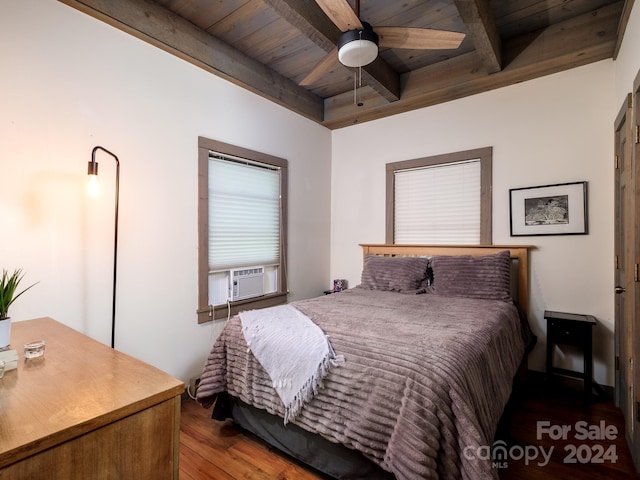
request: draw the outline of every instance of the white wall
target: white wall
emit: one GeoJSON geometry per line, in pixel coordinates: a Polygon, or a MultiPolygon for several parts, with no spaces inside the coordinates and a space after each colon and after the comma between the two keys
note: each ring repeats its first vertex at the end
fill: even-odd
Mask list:
{"type": "MultiPolygon", "coordinates": [[[[535,80],[408,113],[334,131],[332,152],[332,192],[331,275],[336,278],[347,278],[352,286],[359,283],[362,264],[359,243],[385,243],[385,163],[488,146],[493,146],[493,244],[529,244],[537,246],[531,253],[531,304],[529,320],[540,341],[530,358],[530,368],[543,371],[546,323],[542,315],[545,309],[596,315],[599,323],[594,347],[594,369],[596,381],[613,386],[613,333],[614,317],[612,257],[613,253],[613,123],[617,110],[613,88],[614,72],[613,62],[608,60],[535,80]],[[509,188],[588,181],[589,234],[578,236],[511,237],[509,223],[509,188]]],[[[561,360],[563,366],[581,370],[582,356],[576,355],[561,360]]]]}
{"type": "Polygon", "coordinates": [[[316,296],[326,288],[329,276],[330,190],[330,131],[54,0],[0,0],[0,90],[3,94],[0,109],[0,268],[24,267],[26,281],[40,283],[16,302],[10,312],[15,321],[48,315],[109,345],[110,340],[113,227],[113,194],[115,163],[106,153],[97,153],[103,194],[95,200],[85,194],[87,164],[93,147],[99,144],[117,154],[121,163],[116,348],[148,362],[185,381],[199,372],[222,323],[196,325],[197,245],[197,136],[203,136],[288,159],[290,170],[288,271],[292,299],[316,296]]]}
{"type": "Polygon", "coordinates": [[[615,77],[616,107],[620,108],[625,100],[627,93],[631,92],[635,78],[639,75],[640,65],[640,5],[635,1],[625,32],[624,39],[615,62],[615,77]]]}
{"type": "MultiPolygon", "coordinates": [[[[291,299],[311,297],[327,287],[330,278],[347,278],[352,286],[359,282],[362,261],[358,242],[384,242],[384,163],[484,146],[494,146],[494,243],[529,243],[538,247],[532,254],[532,305],[529,318],[541,341],[529,364],[535,369],[544,369],[544,308],[583,312],[598,316],[595,376],[601,383],[613,385],[613,304],[611,260],[613,252],[613,174],[611,168],[612,122],[640,66],[640,7],[634,7],[619,58],[453,102],[331,132],[132,37],[53,0],[0,0],[0,88],[3,93],[0,111],[0,268],[24,267],[27,282],[41,282],[15,304],[10,313],[15,321],[47,315],[109,344],[113,230],[113,161],[99,153],[103,195],[97,200],[85,196],[86,164],[95,145],[102,145],[117,154],[122,162],[119,254],[117,347],[184,380],[197,373],[222,323],[196,325],[197,193],[197,137],[201,135],[285,158],[290,161],[289,267],[291,299]],[[563,237],[509,237],[508,188],[588,180],[590,235],[563,237]]],[[[580,369],[579,357],[566,361],[580,369]]]]}

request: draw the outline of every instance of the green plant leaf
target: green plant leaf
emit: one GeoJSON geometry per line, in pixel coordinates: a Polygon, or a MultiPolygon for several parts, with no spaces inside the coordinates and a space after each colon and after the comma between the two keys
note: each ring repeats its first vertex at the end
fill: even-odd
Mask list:
{"type": "Polygon", "coordinates": [[[12,303],[21,295],[38,283],[38,282],[35,283],[17,293],[16,292],[20,283],[23,278],[24,274],[21,269],[15,269],[13,273],[10,276],[4,268],[0,280],[0,320],[8,318],[8,310],[12,303]]]}

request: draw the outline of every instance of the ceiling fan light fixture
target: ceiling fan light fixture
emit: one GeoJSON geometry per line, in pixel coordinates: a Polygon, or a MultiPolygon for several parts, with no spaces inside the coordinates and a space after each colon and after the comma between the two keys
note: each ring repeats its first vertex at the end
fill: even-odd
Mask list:
{"type": "Polygon", "coordinates": [[[363,22],[364,29],[360,30],[350,30],[342,34],[337,45],[339,49],[338,53],[339,61],[344,65],[348,67],[361,67],[369,64],[375,60],[378,54],[378,36],[371,28],[371,27],[363,22]]]}

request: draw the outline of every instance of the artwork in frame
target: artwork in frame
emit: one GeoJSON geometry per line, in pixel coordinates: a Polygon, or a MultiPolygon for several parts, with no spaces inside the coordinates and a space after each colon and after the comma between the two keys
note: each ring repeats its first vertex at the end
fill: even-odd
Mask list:
{"type": "Polygon", "coordinates": [[[511,236],[565,235],[588,234],[587,195],[587,182],[574,182],[569,183],[510,189],[510,220],[511,236]]]}

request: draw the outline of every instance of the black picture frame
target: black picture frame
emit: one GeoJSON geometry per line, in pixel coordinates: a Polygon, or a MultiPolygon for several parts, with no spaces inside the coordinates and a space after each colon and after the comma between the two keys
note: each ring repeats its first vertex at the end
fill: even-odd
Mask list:
{"type": "Polygon", "coordinates": [[[510,209],[510,236],[571,235],[581,235],[588,234],[588,220],[587,181],[575,182],[509,189],[510,209]]]}

